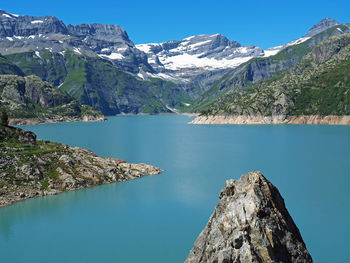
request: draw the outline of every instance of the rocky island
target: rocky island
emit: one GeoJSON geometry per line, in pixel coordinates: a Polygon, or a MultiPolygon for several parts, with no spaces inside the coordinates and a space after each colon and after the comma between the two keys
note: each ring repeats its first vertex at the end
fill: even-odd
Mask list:
{"type": "Polygon", "coordinates": [[[238,262],[242,263],[259,262],[276,262],[291,263],[312,262],[312,258],[308,252],[298,229],[293,220],[286,209],[284,201],[277,188],[270,183],[260,172],[255,171],[244,175],[238,180],[227,180],[225,187],[220,194],[220,201],[210,218],[208,223],[197,239],[185,263],[213,262],[220,263],[238,262]]]}
{"type": "Polygon", "coordinates": [[[10,205],[18,201],[34,197],[56,194],[63,192],[97,185],[130,180],[148,175],[155,175],[162,172],[160,168],[145,164],[131,164],[121,160],[112,158],[102,158],[97,156],[92,152],[88,150],[47,141],[36,140],[36,135],[32,132],[9,126],[0,125],[0,207],[10,205]]]}

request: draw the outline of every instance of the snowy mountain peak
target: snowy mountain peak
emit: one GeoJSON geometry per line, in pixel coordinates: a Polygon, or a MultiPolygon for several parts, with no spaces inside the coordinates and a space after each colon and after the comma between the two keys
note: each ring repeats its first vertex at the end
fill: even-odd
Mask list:
{"type": "Polygon", "coordinates": [[[242,47],[238,42],[229,40],[225,36],[218,34],[211,35],[200,35],[192,36],[179,40],[169,41],[157,44],[155,43],[135,45],[138,49],[146,53],[148,57],[148,62],[156,71],[158,77],[170,79],[176,79],[180,82],[188,82],[200,72],[204,73],[217,70],[228,70],[237,66],[253,57],[263,55],[263,49],[253,46],[242,47]],[[197,73],[193,74],[195,70],[197,73]]]}

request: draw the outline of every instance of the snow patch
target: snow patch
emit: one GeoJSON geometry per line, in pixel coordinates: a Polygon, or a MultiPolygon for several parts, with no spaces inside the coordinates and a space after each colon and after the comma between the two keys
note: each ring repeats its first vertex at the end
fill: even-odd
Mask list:
{"type": "Polygon", "coordinates": [[[296,40],[290,42],[285,45],[286,47],[289,46],[297,45],[302,43],[308,40],[309,39],[311,38],[309,37],[303,37],[301,38],[300,38],[296,40]]]}
{"type": "Polygon", "coordinates": [[[107,48],[104,48],[100,51],[103,52],[107,52],[111,49],[107,48]]]}
{"type": "Polygon", "coordinates": [[[2,16],[4,16],[8,18],[12,18],[10,15],[6,14],[2,14],[2,16]]]}
{"type": "Polygon", "coordinates": [[[39,51],[35,51],[35,55],[40,58],[41,58],[39,51]]]}
{"type": "Polygon", "coordinates": [[[6,37],[7,40],[12,41],[13,41],[13,38],[11,37],[6,37]]]}
{"type": "Polygon", "coordinates": [[[125,58],[122,54],[118,53],[112,53],[109,55],[100,54],[99,56],[104,58],[108,58],[114,60],[121,60],[125,58]]]}
{"type": "Polygon", "coordinates": [[[45,21],[39,20],[34,20],[30,22],[33,24],[43,23],[45,21]]]}
{"type": "Polygon", "coordinates": [[[145,79],[143,75],[144,74],[139,73],[136,75],[142,79],[145,79]]]}
{"type": "Polygon", "coordinates": [[[140,44],[136,45],[136,48],[140,50],[141,51],[146,52],[144,53],[149,53],[151,48],[154,44],[140,44]]]}
{"type": "Polygon", "coordinates": [[[337,28],[338,31],[344,34],[344,32],[339,28],[337,28]]]}
{"type": "Polygon", "coordinates": [[[80,50],[78,50],[80,49],[75,47],[74,46],[73,51],[81,55],[82,54],[80,50]]]}
{"type": "Polygon", "coordinates": [[[276,54],[281,50],[283,49],[283,46],[279,46],[277,47],[271,48],[264,50],[264,57],[267,57],[272,56],[276,54]]]}
{"type": "Polygon", "coordinates": [[[182,54],[177,56],[165,57],[161,57],[159,58],[162,64],[164,64],[165,68],[172,70],[176,70],[186,68],[194,68],[192,67],[203,68],[214,69],[234,68],[247,61],[253,57],[251,56],[242,57],[238,57],[231,59],[225,59],[203,58],[198,58],[197,55],[182,54]]]}

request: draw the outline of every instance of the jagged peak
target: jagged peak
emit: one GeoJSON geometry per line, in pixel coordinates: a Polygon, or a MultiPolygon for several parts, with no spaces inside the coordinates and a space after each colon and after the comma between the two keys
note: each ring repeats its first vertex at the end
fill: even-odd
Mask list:
{"type": "Polygon", "coordinates": [[[331,27],[338,25],[340,25],[340,23],[332,18],[324,18],[319,22],[311,27],[309,31],[308,31],[306,36],[308,36],[310,37],[315,35],[331,27]]]}

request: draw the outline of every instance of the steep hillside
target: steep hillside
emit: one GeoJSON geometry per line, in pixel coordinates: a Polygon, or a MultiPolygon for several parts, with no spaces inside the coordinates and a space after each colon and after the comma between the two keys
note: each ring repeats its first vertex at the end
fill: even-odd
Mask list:
{"type": "MultiPolygon", "coordinates": [[[[325,116],[335,116],[350,115],[350,42],[350,34],[342,34],[325,40],[315,47],[296,64],[292,68],[281,73],[268,80],[258,82],[245,90],[231,90],[217,100],[212,107],[203,112],[203,114],[212,115],[222,115],[245,116],[258,116],[265,117],[259,121],[265,123],[275,122],[279,123],[284,122],[290,123],[297,122],[297,116],[312,116],[316,115],[325,116]]],[[[304,118],[301,122],[307,122],[304,118]]]]}
{"type": "Polygon", "coordinates": [[[27,75],[34,74],[58,86],[72,96],[81,103],[93,106],[107,115],[112,115],[124,113],[150,113],[173,112],[169,109],[182,110],[191,100],[184,90],[175,84],[164,80],[153,78],[146,80],[141,80],[119,69],[110,61],[97,57],[88,57],[80,55],[70,51],[58,53],[53,53],[44,49],[43,50],[7,55],[6,58],[12,63],[16,65],[27,75]]]}
{"type": "Polygon", "coordinates": [[[66,26],[63,22],[52,16],[39,17],[14,15],[0,10],[0,53],[8,59],[0,58],[0,73],[4,74],[29,75],[36,75],[67,92],[80,102],[97,108],[105,114],[111,115],[125,113],[149,113],[176,112],[184,108],[191,100],[182,86],[177,85],[167,80],[156,79],[152,67],[148,64],[146,54],[136,48],[123,28],[116,25],[86,24],[66,26]],[[151,74],[148,78],[144,79],[140,72],[147,72],[151,74]]]}
{"type": "Polygon", "coordinates": [[[43,82],[38,76],[29,76],[23,77],[15,75],[0,75],[0,108],[7,110],[11,123],[25,123],[25,120],[15,120],[18,119],[37,119],[31,122],[58,121],[65,120],[69,121],[78,120],[104,120],[102,113],[86,105],[82,105],[77,101],[65,92],[47,82],[43,82]]]}
{"type": "MultiPolygon", "coordinates": [[[[247,62],[239,66],[225,75],[222,79],[217,82],[206,92],[198,99],[193,103],[193,110],[199,112],[207,109],[221,96],[226,96],[227,92],[234,90],[248,89],[249,87],[262,80],[271,78],[280,72],[282,72],[290,68],[300,61],[302,57],[312,50],[314,46],[331,36],[344,34],[350,31],[348,27],[344,25],[339,25],[328,28],[327,27],[332,25],[337,22],[329,23],[320,28],[324,29],[326,27],[326,29],[321,32],[310,29],[309,33],[296,44],[292,45],[288,44],[280,51],[276,54],[265,58],[254,58],[247,62]]],[[[322,20],[319,24],[324,24],[322,20]]]]}

